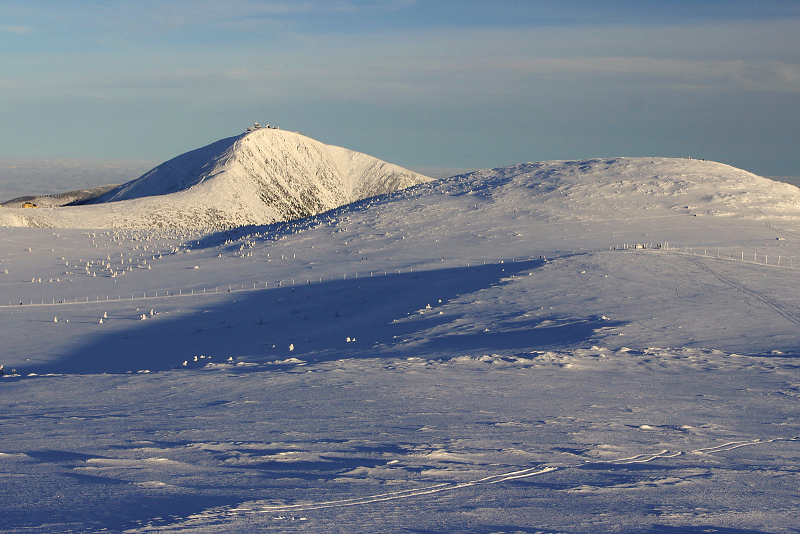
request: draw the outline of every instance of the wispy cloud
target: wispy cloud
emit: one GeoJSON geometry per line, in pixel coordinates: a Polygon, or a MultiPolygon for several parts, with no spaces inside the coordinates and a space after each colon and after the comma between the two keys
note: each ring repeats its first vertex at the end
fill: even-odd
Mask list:
{"type": "MultiPolygon", "coordinates": [[[[624,89],[763,91],[800,94],[800,59],[765,48],[760,51],[750,44],[751,37],[736,27],[712,29],[684,47],[663,45],[664,34],[683,34],[676,28],[651,28],[647,32],[612,28],[604,30],[535,31],[528,28],[501,28],[359,34],[336,37],[299,33],[285,40],[266,37],[196,49],[190,44],[176,46],[167,53],[141,62],[139,49],[75,56],[45,70],[42,64],[24,60],[25,68],[9,82],[19,90],[47,91],[50,86],[57,94],[114,95],[146,95],[163,91],[209,92],[208,99],[223,91],[283,98],[311,98],[317,100],[391,100],[407,102],[464,101],[489,97],[496,100],[525,96],[542,88],[603,86],[624,89]],[[741,41],[716,50],[716,42],[735,34],[741,41]],[[59,77],[59,84],[46,83],[46,77],[59,77]],[[651,39],[663,41],[659,46],[649,43],[651,39]]],[[[800,26],[782,28],[783,35],[800,26]]]]}
{"type": "Polygon", "coordinates": [[[658,85],[674,88],[717,88],[724,86],[734,89],[773,91],[800,93],[800,64],[777,61],[737,60],[701,60],[669,59],[646,57],[613,57],[579,56],[581,57],[484,58],[471,64],[462,62],[458,64],[443,61],[434,64],[429,61],[418,71],[439,72],[449,72],[476,78],[481,74],[497,80],[554,79],[573,82],[599,80],[634,82],[643,85],[658,85]]]}
{"type": "MultiPolygon", "coordinates": [[[[223,2],[216,0],[119,0],[97,4],[70,2],[55,4],[36,1],[25,7],[16,7],[9,15],[17,18],[42,20],[66,33],[71,32],[97,34],[115,33],[120,36],[131,35],[148,35],[153,32],[164,33],[203,27],[216,28],[229,26],[233,23],[248,21],[253,22],[275,19],[286,23],[287,19],[301,20],[305,17],[316,17],[337,14],[360,16],[391,13],[414,7],[416,0],[302,0],[295,2],[280,0],[230,0],[223,2]]],[[[25,31],[25,26],[2,26],[3,31],[25,31]]],[[[0,14],[10,9],[0,7],[0,14]]]]}
{"type": "MultiPolygon", "coordinates": [[[[773,145],[796,137],[796,116],[800,106],[800,52],[792,45],[800,31],[799,10],[776,0],[755,4],[746,0],[660,3],[617,0],[601,3],[584,0],[488,0],[420,2],[399,0],[116,0],[97,2],[32,0],[14,5],[0,3],[0,35],[3,39],[0,111],[8,134],[0,149],[12,150],[17,131],[24,131],[31,116],[63,116],[63,125],[83,121],[87,135],[94,136],[107,110],[129,118],[132,137],[141,117],[147,116],[163,125],[163,135],[154,137],[150,127],[138,142],[151,148],[188,134],[169,129],[192,119],[216,125],[267,107],[286,118],[324,126],[336,116],[336,133],[363,131],[368,108],[374,123],[434,123],[440,138],[464,139],[464,124],[479,115],[483,121],[500,125],[496,134],[508,146],[555,146],[554,136],[541,134],[529,125],[547,123],[572,144],[585,143],[597,154],[615,127],[617,139],[640,143],[651,124],[689,123],[702,115],[712,125],[745,123],[745,128],[728,126],[715,133],[750,132],[752,123],[773,134],[773,145]],[[639,133],[625,136],[633,107],[645,112],[648,123],[629,123],[639,133]]],[[[689,129],[683,124],[669,141],[682,138],[689,129]]],[[[747,138],[751,146],[762,138],[747,138]]],[[[708,143],[707,133],[698,142],[708,143]]]]}
{"type": "Polygon", "coordinates": [[[6,25],[0,25],[0,32],[6,33],[17,34],[25,34],[32,33],[35,31],[33,27],[28,26],[6,25]]]}

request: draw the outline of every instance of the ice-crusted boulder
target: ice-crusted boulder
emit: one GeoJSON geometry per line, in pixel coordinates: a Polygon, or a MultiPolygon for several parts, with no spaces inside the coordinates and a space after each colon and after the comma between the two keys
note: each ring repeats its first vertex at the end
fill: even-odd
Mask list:
{"type": "Polygon", "coordinates": [[[12,210],[0,212],[0,225],[88,228],[145,228],[149,227],[217,229],[290,220],[316,214],[362,199],[398,190],[432,180],[425,176],[361,153],[319,142],[298,133],[270,128],[259,128],[180,155],[156,167],[139,178],[80,204],[42,210],[12,210]]]}

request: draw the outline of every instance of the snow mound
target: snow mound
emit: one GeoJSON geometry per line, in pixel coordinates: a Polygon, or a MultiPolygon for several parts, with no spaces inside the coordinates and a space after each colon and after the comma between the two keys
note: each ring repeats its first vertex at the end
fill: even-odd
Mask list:
{"type": "Polygon", "coordinates": [[[615,158],[578,161],[555,161],[523,164],[474,172],[454,177],[441,185],[451,191],[455,187],[469,194],[485,197],[495,203],[518,207],[520,191],[525,191],[536,201],[536,210],[551,220],[590,221],[603,220],[617,220],[678,213],[696,216],[731,216],[759,220],[771,218],[800,219],[800,189],[791,185],[774,181],[728,165],[709,161],[677,158],[615,158]]]}
{"type": "Polygon", "coordinates": [[[348,149],[324,144],[297,133],[277,129],[259,128],[183,154],[156,167],[141,177],[77,205],[44,209],[17,209],[0,212],[0,224],[10,226],[31,226],[77,228],[146,228],[153,227],[218,229],[277,222],[306,217],[366,198],[399,190],[431,179],[403,168],[348,149]]]}

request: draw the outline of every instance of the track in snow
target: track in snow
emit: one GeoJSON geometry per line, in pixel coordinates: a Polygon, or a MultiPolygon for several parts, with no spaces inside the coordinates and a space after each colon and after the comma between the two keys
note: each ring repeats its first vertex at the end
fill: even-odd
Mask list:
{"type": "MultiPolygon", "coordinates": [[[[211,522],[220,522],[238,515],[253,514],[304,512],[314,510],[360,506],[395,500],[406,499],[478,486],[498,484],[567,469],[575,466],[540,465],[538,466],[489,476],[476,480],[459,483],[443,483],[425,487],[371,495],[366,497],[315,502],[292,505],[259,505],[256,501],[252,507],[220,508],[209,510],[190,516],[180,523],[158,527],[150,526],[150,530],[172,529],[178,526],[186,526],[197,523],[207,525],[211,522]]],[[[741,448],[778,442],[793,442],[800,441],[800,435],[788,438],[777,438],[727,442],[716,446],[697,449],[688,452],[663,450],[657,453],[648,453],[617,459],[588,461],[579,467],[593,465],[613,465],[618,466],[647,463],[658,459],[673,458],[689,454],[700,455],[709,455],[741,448]]],[[[282,516],[273,519],[284,519],[282,516]]]]}
{"type": "Polygon", "coordinates": [[[707,273],[713,276],[725,284],[754,298],[760,301],[787,320],[800,327],[800,313],[774,300],[763,294],[748,288],[744,285],[726,276],[721,274],[707,265],[698,258],[686,255],[686,259],[693,263],[707,273]]]}

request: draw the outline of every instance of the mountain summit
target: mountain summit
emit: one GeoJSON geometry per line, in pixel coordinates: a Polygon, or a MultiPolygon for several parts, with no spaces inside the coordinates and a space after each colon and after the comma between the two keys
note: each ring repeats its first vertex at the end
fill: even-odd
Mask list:
{"type": "Polygon", "coordinates": [[[309,216],[369,197],[391,192],[432,180],[427,177],[367,155],[316,141],[298,133],[271,128],[250,128],[247,132],[180,155],[156,167],[142,176],[79,205],[42,210],[27,210],[15,215],[21,225],[89,228],[124,227],[226,228],[254,224],[265,224],[309,216]]]}

